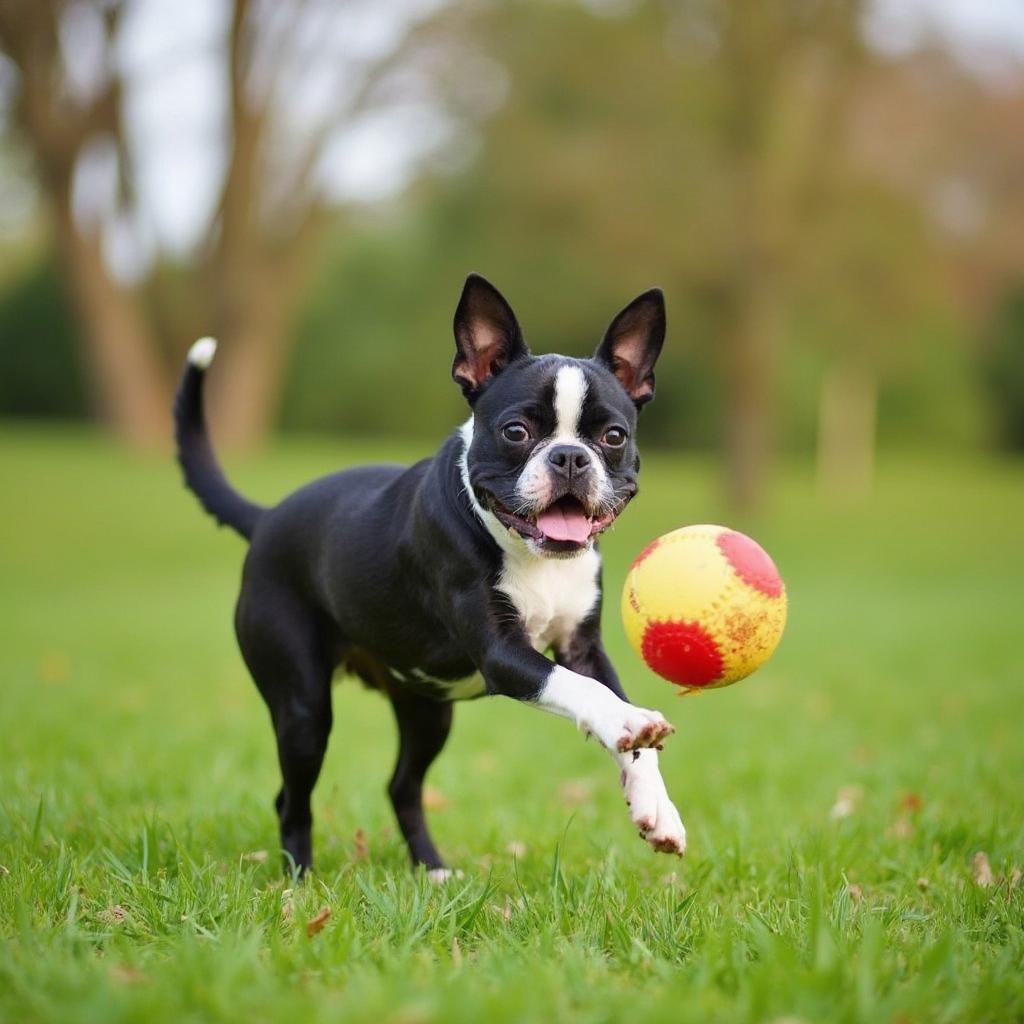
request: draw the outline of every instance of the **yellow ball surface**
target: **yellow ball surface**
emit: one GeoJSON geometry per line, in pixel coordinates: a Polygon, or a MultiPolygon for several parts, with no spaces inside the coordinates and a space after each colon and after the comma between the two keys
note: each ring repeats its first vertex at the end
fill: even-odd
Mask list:
{"type": "Polygon", "coordinates": [[[623,591],[622,612],[626,634],[633,647],[653,671],[687,691],[724,687],[745,678],[768,660],[777,647],[785,626],[787,610],[786,589],[772,559],[755,541],[741,533],[716,525],[694,525],[675,530],[651,542],[631,565],[623,591]]]}

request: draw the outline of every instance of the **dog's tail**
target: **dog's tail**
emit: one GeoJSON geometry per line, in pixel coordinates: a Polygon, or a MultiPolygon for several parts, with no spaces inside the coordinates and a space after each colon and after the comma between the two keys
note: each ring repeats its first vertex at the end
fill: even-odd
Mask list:
{"type": "Polygon", "coordinates": [[[215,355],[217,344],[214,338],[204,337],[194,343],[188,353],[186,366],[174,404],[175,433],[178,460],[183,470],[186,485],[196,495],[204,509],[220,523],[231,527],[246,539],[251,538],[254,528],[265,509],[242,496],[227,481],[212,450],[204,416],[202,397],[205,374],[215,355]]]}

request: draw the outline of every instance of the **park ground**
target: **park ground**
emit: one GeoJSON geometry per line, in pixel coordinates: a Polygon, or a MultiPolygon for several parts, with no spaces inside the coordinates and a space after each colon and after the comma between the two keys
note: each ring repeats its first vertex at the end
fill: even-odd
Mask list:
{"type": "MultiPolygon", "coordinates": [[[[625,647],[616,601],[629,559],[654,535],[685,522],[723,520],[709,460],[649,455],[641,498],[605,540],[607,642],[633,698],[664,711],[677,727],[663,754],[664,775],[689,828],[690,850],[683,860],[653,854],[632,831],[609,759],[564,723],[498,698],[458,707],[452,740],[430,776],[429,811],[440,847],[464,877],[436,888],[410,872],[383,793],[395,747],[388,707],[379,697],[346,680],[335,691],[335,730],[315,802],[318,874],[299,886],[280,877],[271,802],[278,780],[267,716],[235,650],[229,617],[244,547],[234,535],[214,529],[180,486],[172,459],[132,457],[90,433],[5,427],[0,436],[0,1021],[183,1021],[510,1022],[514,1021],[843,1022],[1019,1021],[1024,1018],[1024,742],[1024,465],[987,457],[885,456],[873,501],[842,507],[818,500],[808,468],[787,466],[771,507],[756,518],[730,522],[753,533],[773,553],[789,585],[789,630],[772,664],[738,687],[680,700],[625,647]]],[[[231,470],[245,491],[266,502],[317,474],[362,460],[415,458],[427,447],[290,441],[231,470]]]]}

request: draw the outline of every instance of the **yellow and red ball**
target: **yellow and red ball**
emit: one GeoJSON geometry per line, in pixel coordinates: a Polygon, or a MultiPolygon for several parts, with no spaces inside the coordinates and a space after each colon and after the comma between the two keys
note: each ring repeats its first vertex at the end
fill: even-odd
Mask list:
{"type": "Polygon", "coordinates": [[[650,543],[631,565],[623,592],[622,613],[626,634],[632,646],[654,672],[683,688],[684,692],[722,687],[745,678],[769,659],[780,641],[786,621],[787,602],[784,584],[772,558],[750,537],[722,526],[697,524],[673,531],[650,543]]]}

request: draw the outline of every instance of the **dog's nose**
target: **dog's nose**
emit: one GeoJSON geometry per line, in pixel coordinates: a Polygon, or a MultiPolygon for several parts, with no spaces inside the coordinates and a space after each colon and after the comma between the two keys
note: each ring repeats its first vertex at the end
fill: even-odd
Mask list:
{"type": "Polygon", "coordinates": [[[567,444],[553,446],[547,453],[548,462],[558,474],[568,479],[582,475],[590,469],[591,462],[588,452],[580,446],[567,444]]]}

